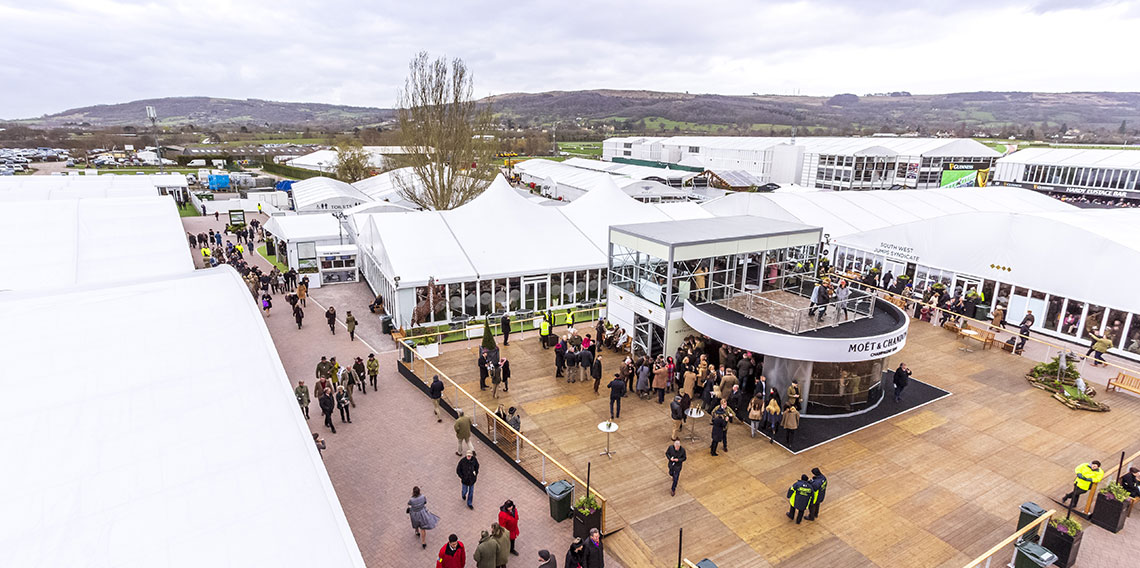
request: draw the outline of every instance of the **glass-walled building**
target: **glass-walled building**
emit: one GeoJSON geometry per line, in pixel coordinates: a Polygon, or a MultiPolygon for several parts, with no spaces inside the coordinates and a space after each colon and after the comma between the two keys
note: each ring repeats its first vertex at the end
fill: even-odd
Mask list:
{"type": "Polygon", "coordinates": [[[1030,148],[1013,153],[998,160],[994,175],[994,184],[1030,189],[1063,198],[1112,199],[1140,200],[1140,153],[1134,150],[1038,148],[1030,148]]]}

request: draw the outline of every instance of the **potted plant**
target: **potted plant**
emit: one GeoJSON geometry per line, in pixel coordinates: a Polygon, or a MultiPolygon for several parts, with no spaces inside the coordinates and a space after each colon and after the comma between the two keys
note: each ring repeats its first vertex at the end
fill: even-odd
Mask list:
{"type": "Polygon", "coordinates": [[[1071,518],[1051,518],[1046,528],[1042,543],[1044,547],[1057,555],[1058,559],[1054,564],[1062,568],[1069,568],[1075,564],[1083,534],[1083,529],[1080,523],[1071,518]]]}
{"type": "Polygon", "coordinates": [[[588,538],[591,529],[597,529],[601,530],[601,509],[593,495],[590,492],[578,499],[573,506],[573,514],[574,520],[573,535],[584,540],[588,538]]]}
{"type": "Polygon", "coordinates": [[[1090,518],[1093,523],[1114,533],[1118,533],[1122,530],[1127,519],[1129,492],[1116,482],[1111,482],[1099,490],[1096,500],[1095,507],[1090,518]]]}
{"type": "Polygon", "coordinates": [[[439,345],[437,335],[426,335],[415,340],[415,348],[417,353],[424,358],[433,358],[439,356],[439,345]]]}

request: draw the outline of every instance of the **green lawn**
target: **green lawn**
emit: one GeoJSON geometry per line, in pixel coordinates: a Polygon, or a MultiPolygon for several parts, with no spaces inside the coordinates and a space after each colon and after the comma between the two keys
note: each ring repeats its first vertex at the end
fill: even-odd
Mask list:
{"type": "Polygon", "coordinates": [[[272,144],[296,144],[300,145],[307,144],[324,144],[329,140],[326,138],[285,138],[281,139],[236,140],[223,142],[219,144],[188,144],[187,147],[198,148],[211,148],[220,147],[224,148],[244,146],[272,144]]]}
{"type": "Polygon", "coordinates": [[[200,216],[200,210],[190,203],[188,201],[185,206],[178,208],[178,210],[180,217],[193,217],[200,216]]]}
{"type": "Polygon", "coordinates": [[[266,245],[262,245],[256,248],[258,254],[265,259],[278,268],[278,270],[284,273],[290,269],[287,266],[277,261],[276,257],[271,255],[266,254],[266,245]]]}
{"type": "Polygon", "coordinates": [[[602,154],[602,142],[560,142],[558,145],[559,151],[565,153],[581,157],[600,157],[602,154]]]}

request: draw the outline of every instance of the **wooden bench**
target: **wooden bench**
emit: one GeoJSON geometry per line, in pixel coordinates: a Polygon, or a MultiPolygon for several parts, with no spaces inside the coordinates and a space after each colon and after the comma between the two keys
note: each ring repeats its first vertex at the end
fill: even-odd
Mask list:
{"type": "Polygon", "coordinates": [[[1109,381],[1106,390],[1111,391],[1115,389],[1119,391],[1121,389],[1129,391],[1136,394],[1140,394],[1140,378],[1128,374],[1120,371],[1117,376],[1109,381]]]}
{"type": "Polygon", "coordinates": [[[995,338],[995,333],[986,329],[970,325],[968,322],[957,332],[958,338],[966,337],[972,339],[977,340],[982,343],[983,350],[993,346],[995,338]],[[971,331],[975,333],[966,333],[971,331]]]}
{"type": "Polygon", "coordinates": [[[517,441],[517,434],[508,427],[498,422],[494,413],[484,411],[484,422],[487,435],[494,441],[507,448],[514,448],[517,441]]]}

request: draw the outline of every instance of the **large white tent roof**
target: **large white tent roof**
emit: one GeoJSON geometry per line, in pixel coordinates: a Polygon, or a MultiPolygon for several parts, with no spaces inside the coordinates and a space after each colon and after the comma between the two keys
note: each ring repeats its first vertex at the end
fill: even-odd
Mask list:
{"type": "Polygon", "coordinates": [[[636,201],[616,187],[612,177],[602,173],[605,185],[594,189],[578,200],[561,206],[551,207],[540,205],[521,194],[499,177],[479,197],[454,210],[372,214],[357,219],[360,246],[374,253],[385,276],[401,278],[401,286],[423,285],[431,276],[442,282],[502,277],[507,275],[538,274],[604,267],[607,263],[609,225],[642,222],[711,217],[709,213],[694,203],[645,204],[636,201]]]}
{"type": "Polygon", "coordinates": [[[605,172],[610,174],[627,176],[635,180],[657,179],[664,180],[673,180],[679,182],[690,179],[697,176],[699,172],[687,170],[662,168],[581,158],[571,158],[560,163],[578,168],[605,172]]]}
{"type": "Polygon", "coordinates": [[[1088,149],[1066,148],[1029,148],[1019,150],[1000,159],[1001,163],[1051,165],[1081,167],[1117,168],[1124,169],[1140,169],[1140,150],[1134,149],[1088,149]]]}
{"type": "Polygon", "coordinates": [[[934,218],[948,214],[991,211],[1004,212],[1034,212],[1071,211],[1075,207],[1033,191],[1007,187],[987,187],[983,188],[956,188],[917,190],[894,190],[792,193],[734,193],[706,202],[701,206],[720,217],[744,214],[798,222],[822,227],[832,238],[918,220],[934,218]]]}
{"type": "Polygon", "coordinates": [[[289,215],[280,215],[271,217],[265,224],[266,231],[286,241],[316,240],[337,236],[341,233],[340,222],[335,216],[329,213],[323,214],[289,215]]]}
{"type": "Polygon", "coordinates": [[[873,251],[885,242],[911,247],[918,263],[1008,283],[1065,297],[1089,300],[1118,309],[1140,314],[1140,299],[1127,281],[1127,268],[1140,264],[1140,209],[1095,210],[1071,208],[1065,211],[1022,213],[1011,211],[967,211],[887,226],[839,238],[837,243],[873,251]],[[1079,259],[1079,265],[1065,267],[1065,259],[1079,259]]]}
{"type": "Polygon", "coordinates": [[[356,188],[349,184],[335,179],[319,176],[293,183],[291,191],[293,196],[294,205],[297,211],[320,209],[322,205],[326,205],[330,208],[342,209],[358,205],[372,200],[369,197],[356,188]]]}
{"type": "Polygon", "coordinates": [[[375,201],[385,201],[413,209],[419,209],[416,205],[402,197],[400,193],[401,187],[400,182],[404,183],[417,190],[421,189],[424,185],[414,173],[412,166],[391,170],[356,182],[351,185],[375,201]]]}
{"type": "Polygon", "coordinates": [[[151,196],[107,199],[79,199],[48,201],[28,201],[0,206],[0,264],[0,290],[28,290],[85,284],[106,283],[189,272],[194,270],[193,260],[178,213],[170,197],[151,196]]]}
{"type": "Polygon", "coordinates": [[[0,508],[4,511],[0,541],[0,566],[77,566],[111,568],[198,568],[203,566],[364,567],[364,563],[261,316],[237,273],[228,266],[111,287],[83,287],[57,292],[17,292],[0,294],[0,357],[5,363],[0,388],[16,404],[0,417],[9,458],[0,470],[0,508]],[[221,330],[243,342],[241,348],[212,349],[207,356],[187,356],[186,348],[221,330]]]}
{"type": "Polygon", "coordinates": [[[846,155],[869,154],[874,155],[889,154],[908,156],[942,156],[946,157],[967,156],[973,157],[986,156],[999,157],[1000,153],[972,139],[919,138],[899,137],[802,137],[795,138],[779,137],[684,136],[683,136],[660,139],[662,145],[714,149],[747,151],[764,150],[783,144],[793,144],[803,147],[807,153],[846,155]]]}
{"type": "Polygon", "coordinates": [[[159,195],[158,187],[186,187],[186,179],[184,175],[159,175],[91,175],[45,176],[41,175],[27,176],[0,176],[0,201],[47,200],[109,197],[139,197],[159,195]]]}

